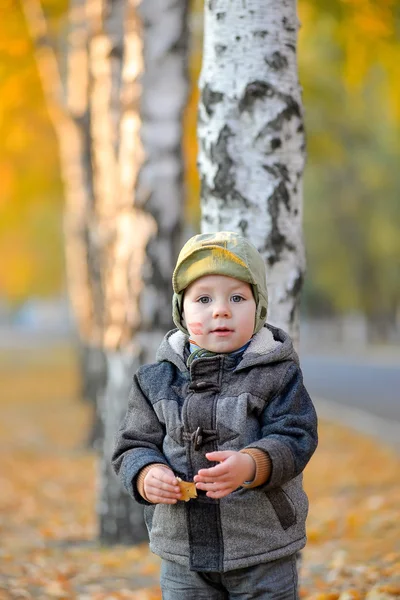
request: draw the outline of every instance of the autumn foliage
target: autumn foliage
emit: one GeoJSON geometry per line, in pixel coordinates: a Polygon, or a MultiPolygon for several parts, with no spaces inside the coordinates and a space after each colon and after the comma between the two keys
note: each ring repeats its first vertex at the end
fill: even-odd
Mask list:
{"type": "MultiPolygon", "coordinates": [[[[58,347],[47,350],[18,350],[0,355],[0,433],[2,456],[2,468],[0,478],[0,600],[15,600],[56,598],[67,600],[161,600],[158,584],[159,561],[145,546],[105,548],[97,545],[95,509],[96,457],[84,448],[91,408],[77,400],[77,371],[75,357],[70,347],[58,347]]],[[[305,473],[305,484],[311,500],[308,524],[308,544],[303,554],[301,598],[311,600],[394,600],[400,597],[400,460],[392,451],[363,436],[324,421],[320,427],[320,445],[305,473]]]]}

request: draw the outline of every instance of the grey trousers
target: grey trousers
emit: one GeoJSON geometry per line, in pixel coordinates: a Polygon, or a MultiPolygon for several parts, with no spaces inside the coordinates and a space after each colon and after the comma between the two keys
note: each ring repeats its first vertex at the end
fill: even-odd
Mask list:
{"type": "Polygon", "coordinates": [[[161,567],[161,587],[163,600],[298,600],[298,580],[295,555],[267,563],[262,563],[251,567],[229,571],[224,573],[190,571],[188,568],[173,562],[163,559],[161,567]]]}

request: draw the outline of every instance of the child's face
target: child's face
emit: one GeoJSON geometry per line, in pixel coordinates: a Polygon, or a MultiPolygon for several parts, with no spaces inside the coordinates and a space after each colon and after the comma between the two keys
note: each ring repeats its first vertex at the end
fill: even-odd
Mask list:
{"type": "Polygon", "coordinates": [[[219,275],[207,275],[196,280],[185,290],[183,304],[184,319],[191,339],[199,346],[213,352],[222,353],[231,352],[238,349],[250,340],[253,334],[255,323],[256,305],[250,284],[227,276],[219,275]]]}

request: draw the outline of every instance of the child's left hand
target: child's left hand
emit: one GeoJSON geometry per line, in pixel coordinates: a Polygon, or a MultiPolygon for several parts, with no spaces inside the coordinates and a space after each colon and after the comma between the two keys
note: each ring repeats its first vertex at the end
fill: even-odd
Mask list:
{"type": "Polygon", "coordinates": [[[207,496],[211,498],[218,499],[226,496],[236,489],[246,481],[251,481],[254,479],[256,467],[255,462],[252,457],[248,454],[232,451],[217,451],[206,454],[207,460],[221,463],[207,469],[202,469],[194,477],[196,488],[207,491],[207,496]]]}

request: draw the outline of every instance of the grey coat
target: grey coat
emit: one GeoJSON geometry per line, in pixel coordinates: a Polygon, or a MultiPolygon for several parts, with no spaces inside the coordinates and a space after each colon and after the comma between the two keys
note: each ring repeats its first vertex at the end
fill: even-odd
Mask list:
{"type": "Polygon", "coordinates": [[[156,363],[141,367],[134,378],[128,409],[117,436],[113,465],[129,493],[139,502],[146,504],[145,517],[149,532],[151,550],[162,557],[177,562],[197,571],[227,571],[277,559],[294,553],[306,545],[305,524],[308,508],[308,501],[302,485],[302,472],[317,446],[317,422],[315,410],[303,383],[297,357],[289,337],[282,331],[266,324],[253,338],[241,359],[224,355],[196,359],[188,370],[186,363],[188,337],[176,329],[167,334],[158,351],[156,363]],[[177,476],[190,481],[199,470],[213,465],[205,457],[205,453],[217,450],[239,450],[247,446],[267,451],[272,461],[272,473],[266,484],[253,489],[239,488],[221,500],[210,499],[201,490],[197,499],[170,505],[147,503],[137,491],[136,478],[142,468],[153,462],[168,464],[177,476]]]}

